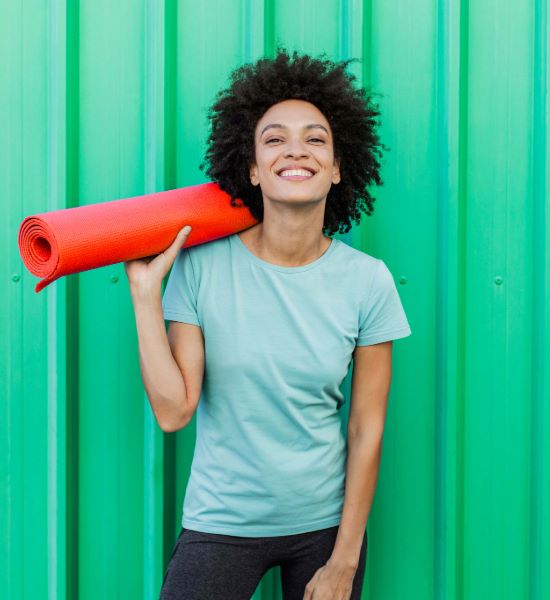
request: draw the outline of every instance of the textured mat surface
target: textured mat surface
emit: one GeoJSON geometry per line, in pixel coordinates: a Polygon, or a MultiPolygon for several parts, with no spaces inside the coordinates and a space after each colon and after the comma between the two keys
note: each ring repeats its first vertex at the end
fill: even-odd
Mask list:
{"type": "Polygon", "coordinates": [[[34,289],[38,292],[55,280],[62,276],[134,259],[158,254],[169,246],[180,229],[187,224],[193,228],[188,237],[184,247],[196,245],[227,236],[250,227],[257,222],[246,207],[239,202],[237,207],[231,206],[229,196],[214,183],[206,183],[197,185],[135,197],[38,214],[26,217],[21,223],[18,238],[19,250],[24,264],[33,275],[43,278],[34,289]]]}

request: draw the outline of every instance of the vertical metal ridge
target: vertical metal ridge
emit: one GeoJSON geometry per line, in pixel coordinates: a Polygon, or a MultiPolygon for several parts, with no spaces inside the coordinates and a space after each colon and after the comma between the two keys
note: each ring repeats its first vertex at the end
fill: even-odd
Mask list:
{"type": "Polygon", "coordinates": [[[67,80],[66,91],[66,107],[67,111],[66,118],[66,173],[67,207],[79,206],[79,147],[80,143],[79,128],[80,96],[79,88],[80,80],[79,71],[80,49],[79,41],[80,29],[80,3],[66,0],[66,9],[65,14],[67,31],[65,40],[66,56],[66,76],[67,80]]]}
{"type": "Polygon", "coordinates": [[[458,127],[457,237],[456,242],[457,267],[456,288],[457,323],[456,402],[456,535],[455,551],[456,585],[455,592],[457,600],[464,597],[464,555],[465,501],[464,497],[465,465],[465,418],[466,395],[465,387],[466,375],[465,367],[466,337],[467,277],[466,268],[468,181],[467,182],[469,93],[468,79],[469,59],[469,0],[460,0],[459,21],[460,25],[459,42],[458,127]]]}
{"type": "MultiPolygon", "coordinates": [[[[47,590],[48,598],[61,600],[67,597],[67,541],[68,537],[67,506],[67,385],[66,292],[66,283],[63,279],[48,287],[46,293],[47,329],[47,463],[47,553],[48,569],[47,590]]],[[[67,55],[66,6],[64,0],[55,0],[49,4],[47,30],[47,62],[49,69],[46,103],[47,107],[47,156],[46,161],[47,195],[46,202],[48,211],[63,209],[67,207],[67,125],[66,118],[67,98],[66,89],[67,55]]]]}
{"type": "Polygon", "coordinates": [[[547,145],[548,95],[548,12],[546,0],[535,0],[533,15],[534,38],[533,43],[534,60],[533,65],[533,183],[533,237],[532,244],[533,266],[532,327],[532,352],[531,374],[532,388],[530,460],[532,467],[530,471],[529,520],[529,597],[538,600],[548,596],[550,585],[548,570],[543,569],[543,564],[548,564],[549,556],[543,554],[550,552],[549,546],[542,541],[549,538],[550,528],[548,523],[550,515],[549,507],[550,498],[544,496],[549,487],[549,482],[544,479],[550,477],[548,457],[549,447],[545,447],[544,434],[550,427],[550,413],[543,400],[550,397],[550,388],[548,370],[540,367],[548,364],[548,340],[550,325],[550,313],[548,299],[549,263],[550,259],[546,227],[548,222],[547,188],[548,164],[547,145]]]}
{"type": "MultiPolygon", "coordinates": [[[[173,46],[173,31],[167,33],[168,17],[172,18],[175,7],[173,0],[160,1],[146,0],[144,4],[144,60],[145,64],[144,85],[144,131],[145,135],[144,152],[144,194],[164,190],[169,179],[175,184],[175,170],[172,165],[168,166],[166,158],[174,151],[175,135],[166,136],[170,127],[175,130],[174,121],[175,100],[173,96],[175,88],[175,52],[173,46]]],[[[143,563],[145,567],[143,573],[143,598],[153,598],[158,596],[162,579],[164,560],[163,544],[172,542],[165,538],[164,516],[163,435],[157,425],[145,392],[143,398],[143,464],[144,468],[143,493],[143,563]]]]}
{"type": "Polygon", "coordinates": [[[339,42],[339,53],[340,59],[346,59],[351,57],[351,39],[352,34],[350,31],[351,24],[350,13],[350,0],[341,0],[339,5],[340,13],[339,42]]]}
{"type": "Polygon", "coordinates": [[[362,15],[361,39],[362,43],[359,47],[361,50],[362,65],[361,72],[361,80],[363,86],[369,86],[372,82],[372,54],[373,50],[372,27],[373,15],[372,0],[364,0],[363,4],[362,15]]]}
{"type": "Polygon", "coordinates": [[[154,2],[150,0],[145,0],[144,7],[144,51],[145,55],[144,88],[144,169],[144,193],[150,193],[164,189],[164,118],[165,107],[164,96],[165,72],[164,55],[165,50],[164,39],[164,2],[154,2]]]}
{"type": "MultiPolygon", "coordinates": [[[[64,335],[66,354],[65,380],[66,390],[66,482],[66,598],[77,598],[79,590],[79,459],[79,327],[80,323],[79,308],[79,292],[80,278],[78,273],[62,279],[65,286],[65,306],[58,305],[60,315],[64,309],[65,327],[64,335]]],[[[80,39],[80,3],[66,0],[63,11],[65,31],[64,47],[65,51],[65,92],[66,96],[65,135],[66,150],[65,155],[65,169],[66,203],[68,208],[79,205],[79,155],[80,137],[79,124],[80,102],[80,39]]],[[[60,285],[60,281],[53,285],[60,285]]]]}
{"type": "Polygon", "coordinates": [[[162,153],[163,161],[163,189],[175,189],[177,185],[177,156],[178,152],[177,141],[177,120],[176,116],[177,106],[177,82],[178,60],[177,28],[178,20],[178,7],[177,0],[164,0],[163,46],[164,76],[162,83],[164,87],[163,106],[163,114],[164,118],[163,125],[163,149],[162,153]]]}
{"type": "Polygon", "coordinates": [[[242,17],[243,21],[242,48],[242,62],[248,63],[253,61],[262,56],[265,50],[265,44],[264,39],[265,33],[264,20],[265,22],[264,11],[264,3],[253,0],[242,0],[242,17]]]}
{"type": "Polygon", "coordinates": [[[252,7],[251,0],[242,0],[242,58],[243,62],[250,62],[252,57],[251,47],[252,35],[251,27],[252,25],[252,7]]]}
{"type": "Polygon", "coordinates": [[[275,54],[276,33],[275,32],[275,4],[276,0],[264,0],[264,55],[267,57],[273,57],[275,54]]]}
{"type": "Polygon", "coordinates": [[[342,0],[340,7],[339,52],[341,60],[354,59],[359,59],[359,64],[354,61],[348,69],[356,76],[358,86],[367,87],[370,83],[370,59],[372,52],[371,22],[372,18],[372,0],[342,0]],[[368,73],[368,78],[364,77],[368,73]]]}
{"type": "Polygon", "coordinates": [[[447,365],[453,358],[449,350],[452,334],[449,330],[451,308],[448,296],[452,281],[450,262],[451,253],[449,234],[452,207],[451,188],[456,189],[455,181],[451,182],[455,175],[457,165],[448,158],[452,153],[454,129],[459,117],[459,110],[451,101],[452,93],[460,92],[460,83],[451,78],[460,66],[451,62],[458,53],[453,53],[453,45],[458,42],[459,33],[452,29],[453,23],[452,12],[458,4],[438,0],[436,7],[436,45],[435,50],[436,78],[435,104],[437,169],[436,176],[436,248],[436,272],[437,282],[435,288],[437,309],[436,314],[435,393],[434,503],[433,576],[434,597],[443,600],[451,595],[453,576],[451,562],[447,552],[448,540],[455,534],[447,522],[449,499],[456,487],[456,483],[448,485],[454,471],[452,462],[454,454],[452,444],[448,409],[452,399],[448,392],[450,388],[447,365]]]}
{"type": "Polygon", "coordinates": [[[22,192],[23,168],[22,125],[22,97],[23,47],[22,34],[23,8],[21,4],[4,3],[0,23],[0,56],[10,58],[0,66],[0,127],[2,131],[0,146],[0,192],[9,204],[4,209],[2,225],[2,248],[4,260],[1,272],[3,280],[2,290],[3,300],[0,315],[3,319],[3,343],[0,349],[0,356],[4,359],[0,379],[0,387],[2,394],[0,428],[0,476],[2,483],[0,490],[0,509],[2,516],[0,527],[0,542],[2,549],[2,560],[0,564],[0,586],[7,600],[16,600],[22,596],[23,545],[22,488],[20,482],[23,472],[21,456],[23,444],[22,434],[23,412],[25,393],[23,370],[25,362],[24,318],[12,318],[21,314],[24,303],[34,295],[34,291],[25,289],[31,283],[17,252],[17,245],[10,236],[15,233],[9,225],[23,218],[26,207],[26,198],[22,192]],[[15,275],[20,277],[18,286],[8,279],[12,268],[15,275]],[[10,30],[17,31],[17,36],[9,37],[10,30]]]}
{"type": "MultiPolygon", "coordinates": [[[[164,78],[163,82],[164,90],[164,134],[163,155],[164,189],[174,189],[178,186],[177,175],[177,165],[180,149],[178,145],[178,122],[177,118],[179,53],[178,52],[178,29],[179,17],[177,0],[164,0],[164,28],[163,32],[164,64],[164,78]]],[[[157,427],[148,399],[143,397],[149,407],[151,426],[155,428],[157,435],[154,441],[158,443],[156,448],[155,477],[160,481],[157,500],[157,505],[161,501],[162,517],[160,534],[162,541],[162,546],[158,551],[162,565],[165,565],[171,553],[173,545],[173,525],[171,517],[175,513],[174,500],[174,470],[173,465],[175,461],[176,446],[172,443],[172,438],[163,434],[157,427]]],[[[159,574],[158,586],[161,585],[162,570],[159,574]]],[[[162,287],[166,286],[167,276],[162,287]]]]}
{"type": "Polygon", "coordinates": [[[434,497],[434,546],[433,585],[435,598],[442,600],[446,599],[445,584],[446,546],[444,542],[445,520],[445,505],[446,481],[445,468],[447,457],[445,452],[447,435],[446,426],[446,371],[448,334],[447,330],[448,314],[445,299],[448,288],[448,205],[449,176],[448,163],[444,158],[448,156],[449,142],[448,130],[449,116],[448,91],[448,64],[449,56],[448,7],[446,2],[438,1],[436,7],[436,71],[435,75],[437,88],[435,114],[437,135],[436,146],[437,173],[436,178],[437,197],[436,201],[437,213],[437,251],[436,262],[437,284],[434,290],[438,298],[436,304],[439,308],[436,313],[436,338],[437,350],[435,354],[435,400],[434,497]]]}
{"type": "MultiPolygon", "coordinates": [[[[343,0],[340,6],[340,59],[345,60],[352,58],[360,59],[359,67],[354,66],[358,63],[353,63],[346,69],[357,77],[356,85],[363,87],[369,87],[364,73],[370,73],[370,60],[372,45],[372,40],[370,36],[372,0],[343,0]]],[[[336,233],[334,237],[353,247],[354,228],[352,227],[348,233],[336,233]]],[[[349,375],[351,377],[351,368],[349,375]]]]}

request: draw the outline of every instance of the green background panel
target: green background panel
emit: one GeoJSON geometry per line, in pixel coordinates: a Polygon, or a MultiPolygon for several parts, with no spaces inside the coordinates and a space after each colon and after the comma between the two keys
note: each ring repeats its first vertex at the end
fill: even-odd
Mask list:
{"type": "MultiPolygon", "coordinates": [[[[182,504],[195,444],[195,420],[178,433],[164,434],[156,424],[142,385],[133,310],[122,263],[62,278],[36,295],[36,278],[25,269],[16,246],[19,224],[27,215],[206,182],[200,167],[207,136],[207,109],[235,66],[274,52],[277,45],[338,59],[359,57],[349,68],[363,85],[373,86],[382,112],[381,137],[390,150],[383,156],[382,187],[373,189],[375,212],[339,239],[387,262],[396,282],[414,335],[394,345],[394,367],[378,485],[368,523],[368,550],[363,597],[373,600],[550,599],[550,315],[548,34],[550,27],[547,1],[307,0],[118,0],[0,0],[0,197],[4,213],[0,228],[1,341],[0,355],[0,590],[6,599],[156,599],[180,524],[182,504]]],[[[278,567],[265,574],[253,600],[281,599],[278,567]]],[[[349,402],[350,374],[342,385],[349,402]]]]}

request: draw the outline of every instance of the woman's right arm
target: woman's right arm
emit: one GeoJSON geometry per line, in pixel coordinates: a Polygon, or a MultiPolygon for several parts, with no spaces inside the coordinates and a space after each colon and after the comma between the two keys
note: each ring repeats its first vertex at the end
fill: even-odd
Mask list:
{"type": "Polygon", "coordinates": [[[151,259],[136,259],[125,263],[135,315],[138,339],[140,367],[143,384],[157,422],[163,431],[172,432],[182,428],[191,420],[199,401],[204,369],[204,342],[201,328],[195,325],[176,322],[170,322],[167,336],[162,309],[161,284],[163,278],[169,271],[180,249],[184,245],[187,235],[182,229],[172,244],[162,253],[151,259]]]}

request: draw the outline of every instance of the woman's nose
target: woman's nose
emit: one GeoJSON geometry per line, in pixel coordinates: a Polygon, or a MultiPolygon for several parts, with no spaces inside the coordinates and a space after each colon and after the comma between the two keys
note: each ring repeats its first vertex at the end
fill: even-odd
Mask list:
{"type": "Polygon", "coordinates": [[[285,156],[309,156],[309,150],[302,140],[296,139],[292,139],[294,140],[289,140],[288,144],[285,150],[285,156]]]}

